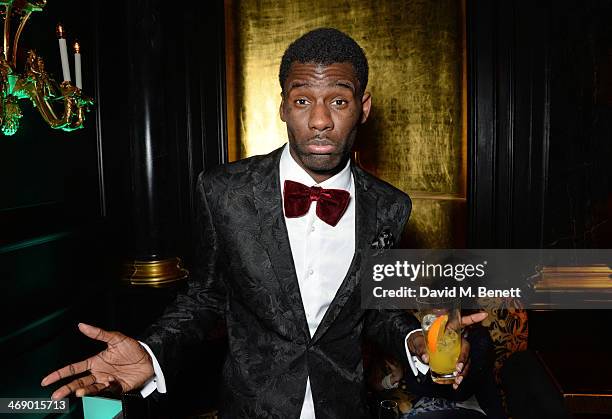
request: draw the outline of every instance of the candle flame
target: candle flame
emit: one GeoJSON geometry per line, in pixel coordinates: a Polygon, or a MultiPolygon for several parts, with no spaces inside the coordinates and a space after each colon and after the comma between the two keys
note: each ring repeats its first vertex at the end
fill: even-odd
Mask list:
{"type": "Polygon", "coordinates": [[[75,41],[73,47],[75,55],[76,54],[80,54],[80,45],[78,41],[75,41]]]}
{"type": "Polygon", "coordinates": [[[65,34],[63,26],[61,24],[57,24],[56,29],[56,34],[59,39],[65,38],[65,34]]]}

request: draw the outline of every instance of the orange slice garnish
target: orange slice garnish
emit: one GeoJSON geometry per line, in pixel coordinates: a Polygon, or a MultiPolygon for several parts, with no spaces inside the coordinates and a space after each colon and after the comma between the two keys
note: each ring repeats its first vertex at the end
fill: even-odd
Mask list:
{"type": "Polygon", "coordinates": [[[440,337],[444,332],[446,324],[448,320],[448,315],[444,314],[446,315],[442,315],[435,319],[428,331],[427,340],[428,347],[430,352],[436,352],[437,347],[437,343],[440,337]]]}

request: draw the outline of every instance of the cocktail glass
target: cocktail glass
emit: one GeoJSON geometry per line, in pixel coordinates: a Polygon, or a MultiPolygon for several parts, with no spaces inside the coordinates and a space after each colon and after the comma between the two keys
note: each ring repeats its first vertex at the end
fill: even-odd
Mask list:
{"type": "Polygon", "coordinates": [[[429,357],[429,363],[430,371],[433,382],[441,384],[452,384],[455,379],[456,364],[461,350],[461,316],[459,300],[455,299],[446,300],[436,299],[423,299],[417,301],[421,321],[421,325],[425,339],[427,353],[429,357]]]}
{"type": "Polygon", "coordinates": [[[392,400],[384,400],[380,402],[379,411],[379,419],[399,419],[399,408],[397,402],[392,400]]]}

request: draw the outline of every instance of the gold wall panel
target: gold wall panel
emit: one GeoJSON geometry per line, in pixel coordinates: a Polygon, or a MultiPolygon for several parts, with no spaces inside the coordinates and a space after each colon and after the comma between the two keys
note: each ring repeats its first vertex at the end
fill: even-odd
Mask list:
{"type": "Polygon", "coordinates": [[[439,199],[423,198],[412,195],[413,205],[413,210],[401,248],[451,248],[463,246],[467,228],[466,223],[461,220],[466,220],[466,203],[464,199],[457,198],[453,199],[439,199]]]}
{"type": "Polygon", "coordinates": [[[454,223],[465,223],[465,218],[457,219],[457,206],[465,205],[465,146],[464,47],[462,2],[458,0],[351,0],[334,3],[322,0],[279,1],[275,0],[226,1],[226,12],[229,19],[227,39],[229,43],[228,93],[234,119],[230,118],[230,155],[239,158],[266,153],[286,142],[286,130],[278,115],[280,100],[278,70],[282,54],[290,42],[309,30],[324,26],[335,27],[351,35],[365,50],[370,66],[369,90],[373,98],[373,110],[368,122],[360,131],[356,147],[359,163],[366,169],[412,195],[416,195],[411,227],[414,233],[427,232],[418,242],[425,247],[446,247],[461,246],[463,238],[457,237],[454,223]]]}

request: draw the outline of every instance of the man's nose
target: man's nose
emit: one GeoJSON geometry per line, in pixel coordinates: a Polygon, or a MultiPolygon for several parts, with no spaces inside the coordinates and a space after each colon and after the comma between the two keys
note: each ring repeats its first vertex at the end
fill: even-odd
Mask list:
{"type": "Polygon", "coordinates": [[[319,131],[324,131],[333,129],[334,124],[331,115],[330,109],[323,103],[317,103],[312,109],[309,120],[309,128],[319,131]]]}

